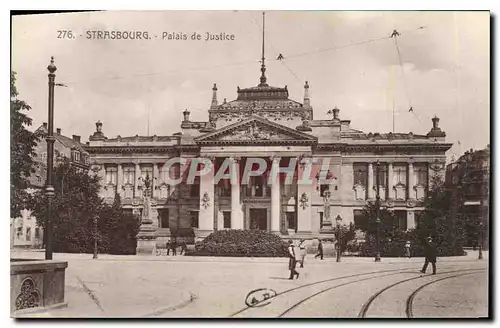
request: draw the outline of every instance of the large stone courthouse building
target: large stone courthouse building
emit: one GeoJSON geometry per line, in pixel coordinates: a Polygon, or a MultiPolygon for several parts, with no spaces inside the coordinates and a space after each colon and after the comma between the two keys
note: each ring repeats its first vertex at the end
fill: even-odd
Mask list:
{"type": "Polygon", "coordinates": [[[110,203],[118,192],[125,209],[138,214],[142,212],[144,180],[150,176],[152,183],[151,212],[155,239],[162,242],[174,232],[184,228],[193,228],[197,237],[202,238],[214,230],[227,229],[261,229],[273,232],[287,238],[317,238],[328,232],[327,227],[340,215],[343,224],[356,223],[363,207],[376,197],[376,167],[379,162],[379,188],[382,205],[392,209],[399,219],[399,228],[408,229],[415,226],[432,175],[445,173],[445,153],[452,145],[445,142],[445,133],[439,128],[439,118],[433,117],[429,132],[425,136],[410,133],[366,133],[351,127],[351,121],[342,118],[338,107],[331,111],[332,119],[315,120],[309,92],[309,84],[305,82],[302,103],[291,99],[287,87],[273,87],[267,83],[265,64],[262,60],[260,83],[254,87],[237,89],[236,100],[219,102],[215,83],[211,103],[207,103],[207,121],[199,122],[192,121],[188,110],[184,110],[180,133],[160,136],[128,136],[106,137],[102,122],[96,122],[96,129],[85,148],[91,156],[91,163],[98,167],[103,179],[102,194],[110,203]],[[292,159],[298,161],[295,168],[298,177],[307,165],[311,165],[312,184],[299,184],[295,178],[292,184],[287,184],[280,178],[280,183],[269,183],[267,173],[260,176],[252,176],[246,185],[239,179],[224,179],[215,183],[213,171],[189,184],[168,185],[167,178],[185,177],[190,164],[165,166],[167,160],[173,157],[210,159],[215,172],[227,157],[231,159],[233,172],[242,172],[249,158],[260,158],[266,161],[268,169],[289,166],[292,159]],[[334,183],[324,185],[318,177],[322,171],[334,183]]]}

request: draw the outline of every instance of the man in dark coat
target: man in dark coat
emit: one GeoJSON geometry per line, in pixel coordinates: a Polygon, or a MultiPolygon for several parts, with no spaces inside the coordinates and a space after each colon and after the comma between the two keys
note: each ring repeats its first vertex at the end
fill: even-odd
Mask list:
{"type": "Polygon", "coordinates": [[[425,262],[421,272],[425,274],[429,261],[432,265],[433,273],[431,274],[435,275],[436,273],[436,254],[437,252],[435,243],[432,241],[431,237],[427,237],[426,243],[424,244],[424,248],[425,262]]]}
{"type": "Polygon", "coordinates": [[[296,270],[296,262],[297,264],[295,248],[292,240],[289,240],[288,254],[289,258],[289,264],[290,276],[289,278],[291,281],[296,274],[297,278],[298,280],[299,274],[296,270]]]}
{"type": "Polygon", "coordinates": [[[321,257],[321,260],[323,260],[323,247],[321,239],[319,239],[318,249],[318,253],[316,254],[315,258],[320,257],[321,257]]]}

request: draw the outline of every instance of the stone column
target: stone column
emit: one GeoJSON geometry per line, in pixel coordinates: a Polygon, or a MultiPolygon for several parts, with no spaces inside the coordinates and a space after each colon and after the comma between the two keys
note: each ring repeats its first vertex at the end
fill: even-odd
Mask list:
{"type": "Polygon", "coordinates": [[[302,162],[298,164],[298,171],[297,192],[297,200],[296,198],[297,206],[297,233],[306,234],[311,233],[312,205],[312,199],[313,182],[311,178],[312,164],[312,158],[304,158],[302,162]]]}
{"type": "Polygon", "coordinates": [[[407,230],[412,229],[416,227],[415,220],[415,212],[412,210],[408,210],[407,213],[407,230]]]}
{"type": "Polygon", "coordinates": [[[373,186],[374,186],[373,180],[374,180],[373,168],[373,164],[370,162],[368,165],[368,180],[367,184],[368,194],[368,199],[372,199],[375,197],[374,194],[373,186]]]}
{"type": "Polygon", "coordinates": [[[159,198],[159,189],[157,189],[157,187],[160,183],[159,169],[157,163],[153,163],[153,168],[152,187],[152,198],[159,198]]]}
{"type": "Polygon", "coordinates": [[[207,235],[213,231],[214,227],[214,180],[213,164],[212,160],[204,164],[208,165],[203,169],[210,171],[200,177],[200,192],[199,229],[202,237],[203,236],[207,235]]]}
{"type": "Polygon", "coordinates": [[[390,199],[394,199],[395,197],[393,187],[393,163],[388,163],[388,182],[387,186],[388,190],[388,198],[390,199]]]}
{"type": "Polygon", "coordinates": [[[123,198],[123,191],[124,193],[123,186],[123,165],[120,163],[118,163],[117,166],[117,190],[116,192],[121,196],[119,197],[123,198]]]}
{"type": "Polygon", "coordinates": [[[414,173],[413,164],[414,163],[410,162],[408,164],[408,199],[415,199],[415,192],[413,188],[415,184],[415,180],[414,173]]]}
{"type": "Polygon", "coordinates": [[[232,162],[231,173],[232,177],[231,180],[231,229],[244,229],[243,224],[243,219],[240,201],[240,188],[239,165],[239,159],[235,158],[232,158],[232,162]]]}
{"type": "Polygon", "coordinates": [[[134,182],[135,188],[135,193],[134,197],[141,197],[141,192],[140,194],[139,186],[141,185],[140,182],[139,178],[141,177],[140,165],[137,162],[135,165],[135,184],[134,182]]]}
{"type": "Polygon", "coordinates": [[[272,169],[271,171],[274,176],[272,176],[271,195],[271,224],[270,231],[272,232],[279,233],[280,229],[280,210],[281,206],[280,201],[280,190],[279,167],[280,158],[272,158],[272,169]]]}

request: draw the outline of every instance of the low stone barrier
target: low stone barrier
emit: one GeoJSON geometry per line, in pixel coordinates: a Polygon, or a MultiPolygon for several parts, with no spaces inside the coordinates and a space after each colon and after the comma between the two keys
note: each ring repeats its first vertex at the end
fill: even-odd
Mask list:
{"type": "Polygon", "coordinates": [[[11,291],[11,317],[21,317],[26,314],[35,313],[68,306],[64,299],[65,285],[65,271],[68,265],[66,261],[44,260],[18,259],[11,259],[10,267],[11,291]]]}

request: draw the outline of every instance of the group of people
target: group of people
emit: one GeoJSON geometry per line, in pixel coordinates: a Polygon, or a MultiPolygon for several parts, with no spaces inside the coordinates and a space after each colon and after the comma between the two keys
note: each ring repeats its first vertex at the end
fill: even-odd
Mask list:
{"type": "MultiPolygon", "coordinates": [[[[170,255],[170,251],[172,251],[172,255],[174,256],[177,255],[177,248],[179,245],[175,242],[177,241],[170,241],[170,240],[166,242],[167,255],[170,255]]],[[[184,241],[180,243],[181,250],[180,248],[180,255],[185,255],[187,249],[187,245],[185,241],[184,241]]]]}
{"type": "MultiPolygon", "coordinates": [[[[296,267],[299,262],[301,268],[303,268],[306,255],[307,251],[306,252],[305,240],[301,239],[297,249],[294,244],[292,240],[289,240],[288,254],[289,256],[289,265],[290,275],[289,279],[293,281],[294,277],[298,278],[300,274],[296,271],[296,267]]],[[[318,248],[318,252],[314,258],[320,257],[323,261],[323,247],[322,242],[323,241],[319,240],[318,248]]]]}
{"type": "MultiPolygon", "coordinates": [[[[297,248],[295,246],[292,240],[289,240],[288,254],[289,258],[289,265],[290,275],[289,279],[293,280],[295,276],[298,279],[300,275],[296,268],[297,264],[300,263],[300,267],[303,268],[306,255],[306,251],[305,240],[301,239],[297,248]]],[[[425,274],[429,263],[431,263],[432,267],[432,274],[435,275],[436,273],[436,263],[437,251],[436,246],[431,237],[427,237],[424,244],[424,251],[425,261],[423,267],[420,272],[425,274]]],[[[322,242],[319,238],[319,242],[317,248],[317,253],[314,258],[320,257],[323,261],[323,247],[322,242]]],[[[409,258],[411,257],[411,244],[408,240],[405,245],[405,256],[409,258]]]]}

